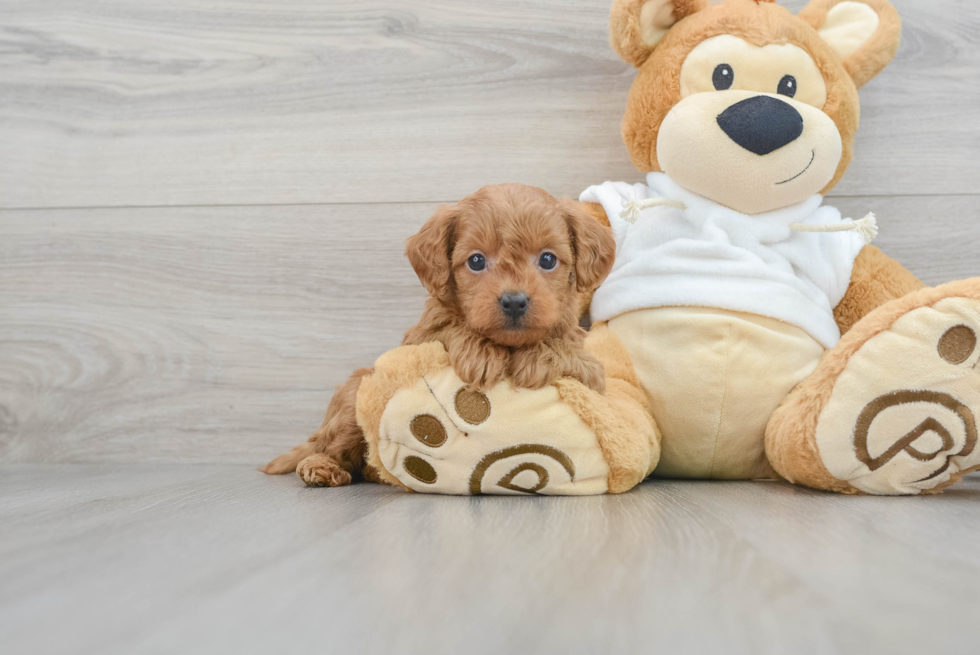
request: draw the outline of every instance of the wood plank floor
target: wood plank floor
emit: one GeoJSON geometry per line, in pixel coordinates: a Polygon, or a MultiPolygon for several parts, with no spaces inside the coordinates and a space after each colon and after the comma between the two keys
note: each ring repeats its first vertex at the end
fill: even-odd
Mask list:
{"type": "Polygon", "coordinates": [[[775,483],[648,482],[627,495],[583,498],[456,498],[409,495],[378,484],[318,490],[304,488],[295,476],[270,478],[244,467],[204,465],[25,465],[0,468],[0,618],[0,640],[6,652],[98,654],[263,652],[450,653],[890,653],[975,653],[975,624],[980,612],[980,560],[976,526],[980,521],[980,477],[975,476],[938,498],[846,498],[775,483]]]}

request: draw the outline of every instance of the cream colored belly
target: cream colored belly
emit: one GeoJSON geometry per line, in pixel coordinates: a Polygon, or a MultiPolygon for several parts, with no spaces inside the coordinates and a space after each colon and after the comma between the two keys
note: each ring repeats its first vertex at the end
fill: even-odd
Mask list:
{"type": "Polygon", "coordinates": [[[662,433],[662,454],[654,476],[694,478],[741,479],[773,477],[773,473],[764,454],[764,431],[770,416],[789,391],[814,371],[825,349],[803,330],[772,318],[718,309],[689,307],[665,307],[631,312],[612,319],[609,324],[627,349],[646,392],[650,409],[662,433]]]}

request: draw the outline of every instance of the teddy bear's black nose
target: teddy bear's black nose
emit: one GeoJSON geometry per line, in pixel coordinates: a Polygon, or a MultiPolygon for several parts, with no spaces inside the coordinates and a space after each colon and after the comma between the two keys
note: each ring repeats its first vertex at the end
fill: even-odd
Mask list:
{"type": "Polygon", "coordinates": [[[743,100],[729,107],[717,117],[717,121],[722,130],[738,145],[758,155],[766,155],[790,143],[799,137],[803,131],[803,116],[790,104],[770,96],[760,95],[743,100]]]}

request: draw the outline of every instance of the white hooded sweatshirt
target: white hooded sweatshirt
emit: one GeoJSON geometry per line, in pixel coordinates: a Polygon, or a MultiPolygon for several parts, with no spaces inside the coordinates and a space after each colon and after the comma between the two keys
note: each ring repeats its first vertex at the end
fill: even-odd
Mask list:
{"type": "Polygon", "coordinates": [[[591,311],[593,321],[605,321],[634,310],[671,306],[699,306],[746,312],[777,319],[801,328],[828,349],[841,338],[832,310],[844,296],[849,284],[854,260],[867,241],[857,231],[803,232],[799,226],[834,226],[852,222],[831,206],[822,206],[823,196],[815,195],[797,205],[758,215],[744,215],[681,188],[662,173],[649,173],[646,185],[611,182],[589,188],[580,195],[580,201],[601,203],[611,223],[617,246],[614,268],[592,298],[591,311]],[[643,209],[633,223],[621,215],[627,202],[662,197],[673,205],[643,209]]]}

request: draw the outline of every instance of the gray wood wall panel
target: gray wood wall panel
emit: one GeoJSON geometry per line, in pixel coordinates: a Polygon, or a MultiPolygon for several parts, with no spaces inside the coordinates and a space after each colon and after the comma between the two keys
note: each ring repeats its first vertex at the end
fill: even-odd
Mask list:
{"type": "MultiPolygon", "coordinates": [[[[380,353],[396,344],[421,311],[424,292],[403,255],[404,240],[436,209],[434,204],[368,205],[0,211],[0,459],[10,462],[178,461],[258,463],[297,443],[317,427],[332,389],[355,368],[371,364],[380,353]]],[[[977,256],[976,198],[968,196],[839,197],[832,202],[854,218],[874,209],[882,226],[878,244],[930,284],[980,274],[977,256]]]]}
{"type": "Polygon", "coordinates": [[[261,442],[288,443],[317,427],[331,389],[356,367],[371,364],[380,353],[396,344],[421,311],[424,292],[403,255],[404,239],[426,219],[434,207],[408,204],[322,207],[224,208],[2,212],[0,221],[0,307],[4,307],[0,330],[0,412],[3,418],[0,456],[13,460],[74,461],[105,457],[116,459],[255,460],[261,442]]]}
{"type": "MultiPolygon", "coordinates": [[[[47,207],[435,201],[455,200],[487,182],[524,181],[567,195],[599,180],[636,178],[619,137],[619,124],[633,72],[609,48],[606,35],[609,0],[390,0],[174,1],[0,0],[0,207],[47,207]]],[[[855,162],[836,192],[845,195],[976,193],[980,175],[978,107],[980,103],[980,4],[958,0],[895,0],[905,20],[904,42],[897,61],[863,90],[863,117],[855,162]]]]}

